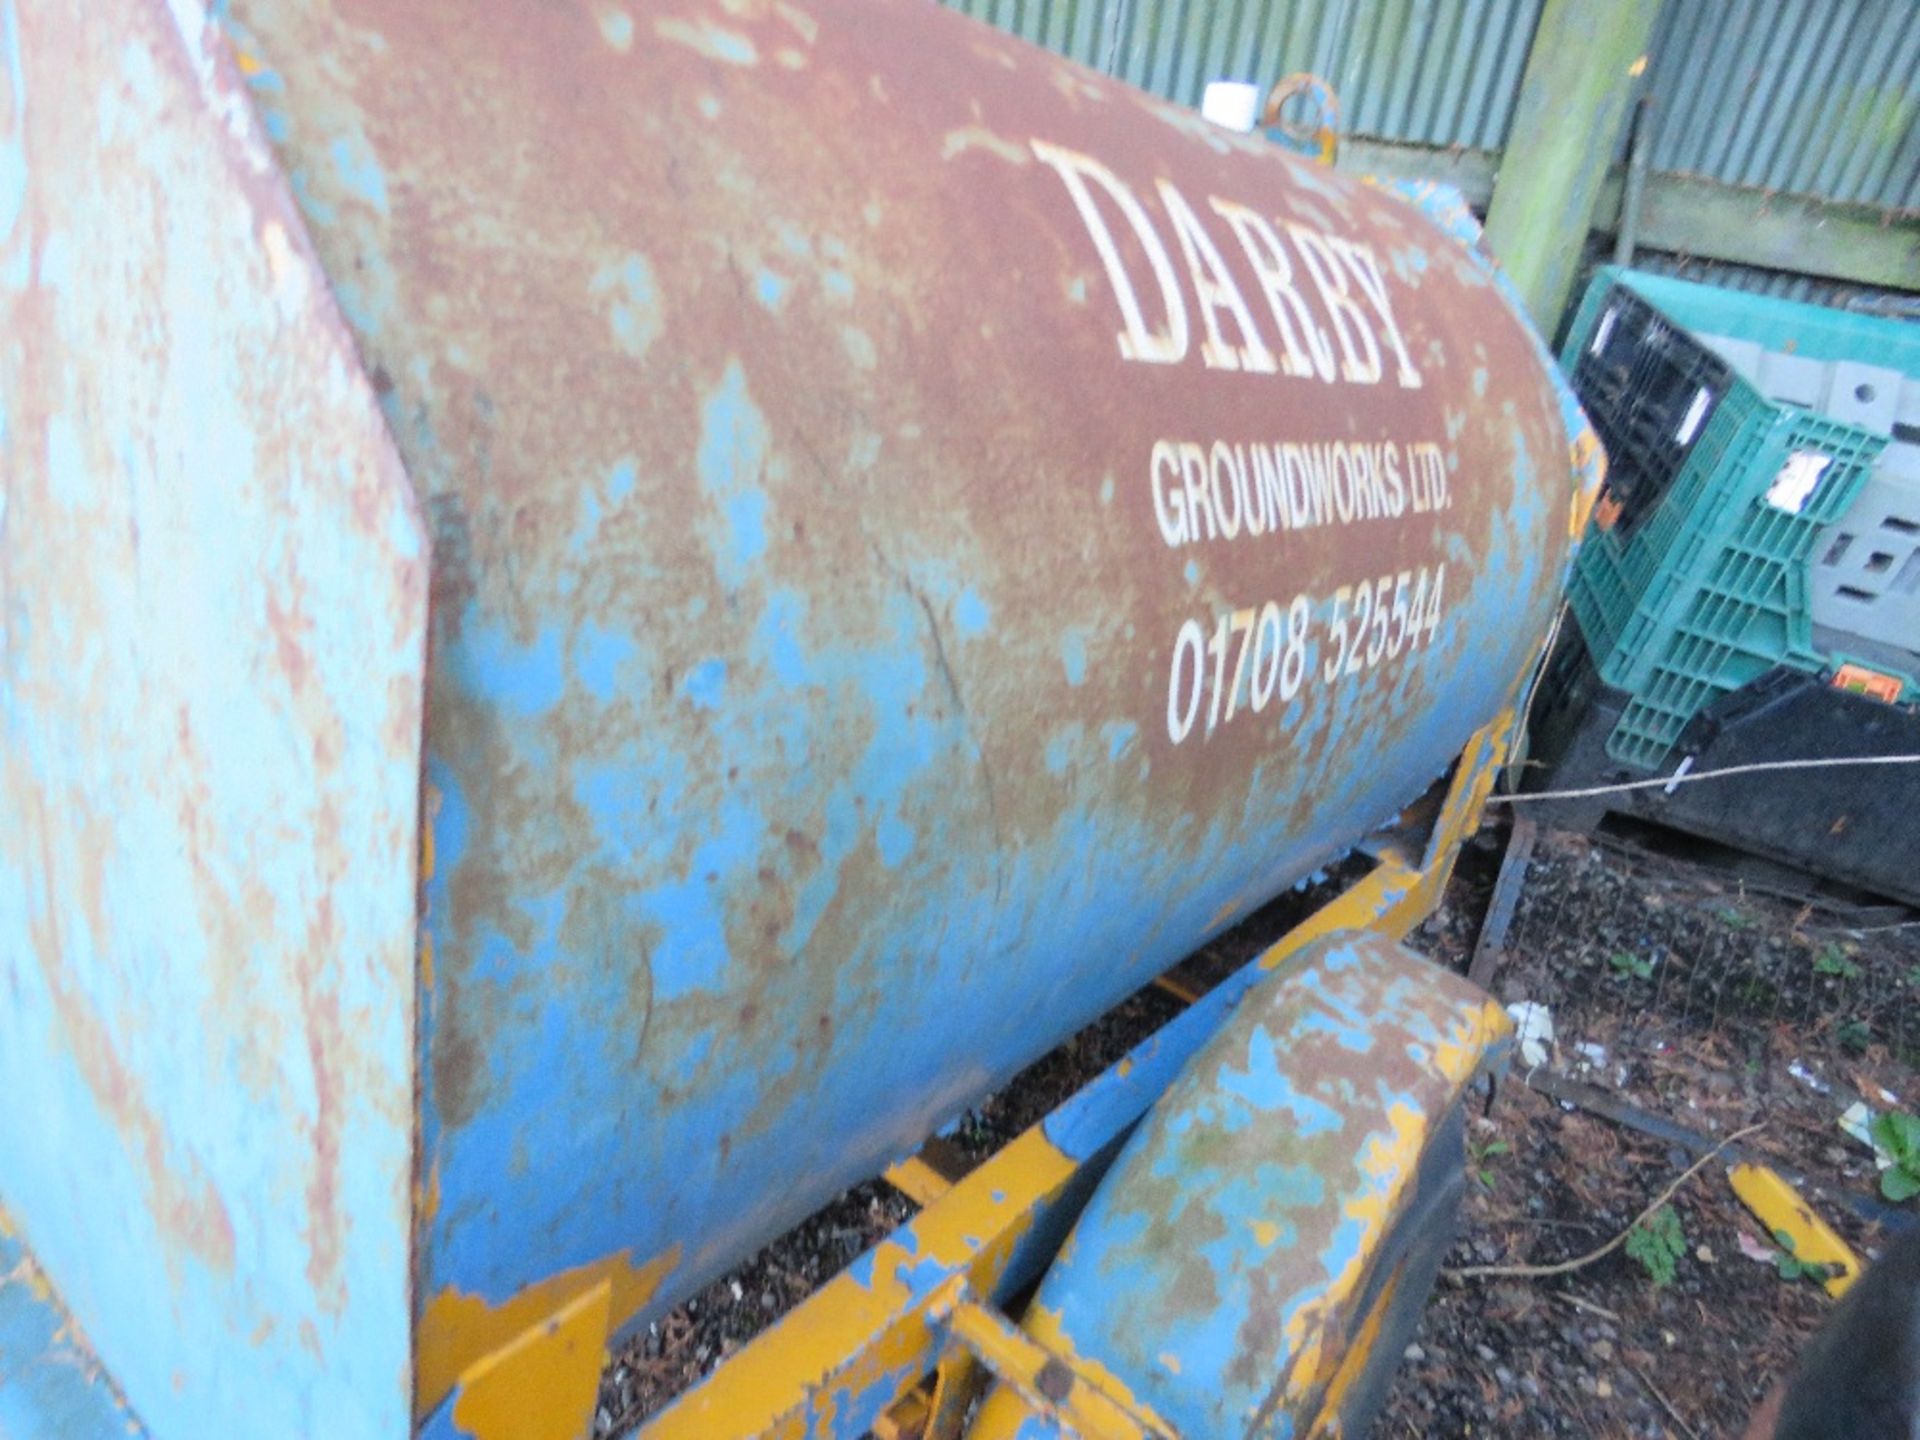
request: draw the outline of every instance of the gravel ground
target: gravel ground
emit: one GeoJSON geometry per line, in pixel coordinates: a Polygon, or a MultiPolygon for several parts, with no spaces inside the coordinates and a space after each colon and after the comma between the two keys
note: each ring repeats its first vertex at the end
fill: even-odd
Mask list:
{"type": "MultiPolygon", "coordinates": [[[[1858,1095],[1920,1109],[1909,1030],[1920,1030],[1920,927],[1879,915],[1863,926],[1852,911],[1752,894],[1717,872],[1613,844],[1547,833],[1537,845],[1493,987],[1501,999],[1548,1005],[1557,1035],[1547,1070],[1715,1140],[1757,1121],[1763,1127],[1743,1143],[1759,1156],[1802,1174],[1816,1209],[1858,1249],[1872,1252],[1883,1232],[1855,1215],[1846,1202],[1877,1196],[1871,1153],[1837,1128],[1839,1113],[1858,1095]]],[[[1660,1285],[1622,1249],[1561,1277],[1442,1280],[1376,1432],[1376,1436],[1734,1436],[1832,1303],[1811,1279],[1783,1279],[1764,1231],[1731,1194],[1723,1162],[1707,1165],[1672,1201],[1684,1241],[1671,1281],[1660,1285]]],[[[1690,1152],[1544,1095],[1513,1074],[1471,1129],[1469,1207],[1451,1265],[1549,1264],[1584,1255],[1618,1234],[1694,1159],[1690,1152]]]]}
{"type": "MultiPolygon", "coordinates": [[[[1717,871],[1612,843],[1547,833],[1537,843],[1492,986],[1501,999],[1548,1005],[1557,1030],[1553,1056],[1535,1083],[1560,1076],[1715,1140],[1760,1120],[1748,1149],[1803,1176],[1816,1207],[1858,1248],[1871,1252],[1883,1233],[1841,1201],[1876,1193],[1871,1154],[1837,1128],[1838,1115],[1854,1097],[1920,1110],[1920,930],[1913,918],[1758,895],[1717,871]]],[[[1706,1166],[1671,1202],[1685,1243],[1671,1280],[1659,1285],[1623,1249],[1562,1276],[1442,1280],[1374,1435],[1701,1437],[1734,1434],[1831,1303],[1811,1280],[1783,1280],[1764,1234],[1729,1191],[1722,1162],[1706,1166]]],[[[1548,1096],[1512,1074],[1469,1128],[1469,1204],[1451,1266],[1543,1264],[1579,1257],[1620,1233],[1695,1157],[1685,1148],[1548,1096]]],[[[879,1181],[853,1190],[621,1348],[604,1376],[596,1437],[623,1436],[915,1211],[912,1203],[879,1181]]],[[[1178,1011],[1178,1000],[1150,986],[1060,1047],[965,1117],[947,1138],[966,1160],[983,1159],[1178,1011]]],[[[1467,969],[1499,867],[1505,828],[1494,823],[1465,848],[1446,898],[1413,941],[1439,963],[1467,969]]],[[[1343,880],[1338,872],[1316,889],[1287,896],[1178,966],[1173,979],[1202,990],[1262,950],[1343,880]]]]}

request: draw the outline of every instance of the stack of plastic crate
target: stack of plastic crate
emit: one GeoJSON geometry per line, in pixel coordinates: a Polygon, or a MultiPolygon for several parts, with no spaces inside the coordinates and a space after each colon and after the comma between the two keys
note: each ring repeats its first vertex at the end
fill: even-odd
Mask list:
{"type": "Polygon", "coordinates": [[[1664,765],[1695,715],[1781,666],[1822,675],[1895,704],[1920,699],[1920,336],[1915,326],[1609,268],[1595,276],[1561,358],[1609,453],[1609,484],[1570,581],[1570,603],[1599,678],[1628,697],[1605,748],[1614,759],[1648,771],[1664,765]]]}

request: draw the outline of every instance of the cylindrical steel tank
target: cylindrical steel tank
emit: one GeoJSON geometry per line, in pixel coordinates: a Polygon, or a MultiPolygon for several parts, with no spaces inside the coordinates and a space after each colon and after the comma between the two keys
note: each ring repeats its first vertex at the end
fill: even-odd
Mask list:
{"type": "MultiPolygon", "coordinates": [[[[244,157],[260,124],[307,235],[256,226],[262,290],[293,312],[308,237],[414,491],[430,546],[412,1120],[402,1073],[327,1125],[329,1089],[370,1072],[330,1059],[365,1039],[363,1006],[289,1044],[278,1098],[315,1174],[234,1199],[242,1259],[274,1204],[304,1205],[307,1258],[274,1262],[290,1293],[310,1280],[317,1326],[363,1260],[355,1210],[386,1182],[353,1173],[360,1123],[416,1138],[412,1247],[417,1409],[433,1406],[461,1366],[514,1330],[515,1295],[565,1274],[611,1273],[615,1322],[656,1315],[843,1187],[879,1168],[1201,941],[1342,851],[1432,782],[1506,697],[1549,619],[1569,546],[1569,442],[1541,349],[1485,268],[1411,205],[915,0],[688,0],[428,6],[401,0],[233,0],[172,59],[153,6],[135,28],[161,60],[136,67],[103,42],[69,96],[168,135],[191,92],[244,157]]],[[[239,910],[206,932],[229,950],[316,912],[325,866],[292,909],[239,910]]],[[[289,675],[347,612],[273,620],[289,675]]],[[[196,217],[113,235],[111,245],[169,247],[228,214],[210,201],[196,217]]],[[[335,980],[329,910],[316,980],[289,958],[307,1020],[335,980]]],[[[403,534],[361,503],[359,460],[338,481],[355,535],[403,534]]],[[[273,575],[347,563],[321,540],[270,558],[273,575]]],[[[209,1142],[213,1192],[241,1196],[255,1172],[209,1142]]],[[[269,195],[267,172],[243,158],[204,185],[269,195]]],[[[405,754],[405,678],[376,734],[405,754]]],[[[248,1316],[239,1280],[208,1281],[213,1303],[248,1316]]],[[[108,153],[107,174],[136,187],[138,149],[108,153]]],[[[21,44],[56,57],[58,25],[44,20],[21,44]]],[[[207,602],[206,623],[253,624],[232,602],[207,602]]],[[[86,125],[32,140],[84,150],[86,125]]],[[[377,735],[349,716],[335,749],[377,735]]]]}
{"type": "Polygon", "coordinates": [[[1196,944],[1347,846],[1435,778],[1512,685],[1552,606],[1567,540],[1568,440],[1533,338],[1477,265],[1407,206],[925,5],[861,1],[558,8],[234,0],[231,30],[430,519],[434,564],[425,797],[434,858],[423,896],[434,965],[423,1018],[423,1162],[437,1207],[423,1229],[423,1305],[455,1290],[499,1303],[530,1282],[617,1253],[652,1272],[651,1315],[918,1139],[1196,944]]]}

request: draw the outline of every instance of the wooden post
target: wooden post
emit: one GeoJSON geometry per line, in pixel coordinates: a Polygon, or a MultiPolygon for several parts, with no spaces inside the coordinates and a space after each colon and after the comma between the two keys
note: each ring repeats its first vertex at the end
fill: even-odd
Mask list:
{"type": "Polygon", "coordinates": [[[1547,0],[1528,58],[1510,132],[1493,189],[1486,228],[1487,240],[1525,299],[1534,320],[1550,339],[1558,324],[1591,226],[1595,203],[1610,166],[1635,78],[1644,70],[1646,49],[1662,0],[1547,0]]]}

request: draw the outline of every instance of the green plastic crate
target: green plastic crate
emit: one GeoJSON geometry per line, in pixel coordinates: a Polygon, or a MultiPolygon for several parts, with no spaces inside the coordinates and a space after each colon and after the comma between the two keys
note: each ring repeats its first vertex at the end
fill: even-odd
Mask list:
{"type": "MultiPolygon", "coordinates": [[[[1631,698],[1607,745],[1613,758],[1638,768],[1659,769],[1690,720],[1706,705],[1782,663],[1818,674],[1846,657],[1822,654],[1813,646],[1807,570],[1820,531],[1847,511],[1888,438],[1766,397],[1690,337],[1696,333],[1746,339],[1817,360],[1861,359],[1920,375],[1920,345],[1897,323],[1608,268],[1594,277],[1570,333],[1561,360],[1604,438],[1611,430],[1617,468],[1625,451],[1665,450],[1665,473],[1655,476],[1631,525],[1589,529],[1569,581],[1569,601],[1601,678],[1631,698]],[[1658,318],[1653,339],[1669,391],[1696,383],[1715,398],[1685,442],[1686,418],[1669,434],[1635,411],[1634,381],[1619,384],[1620,364],[1601,366],[1595,333],[1629,313],[1643,323],[1649,308],[1658,318]],[[1764,498],[1782,467],[1797,450],[1825,455],[1829,462],[1797,514],[1775,507],[1764,498]]],[[[1903,675],[1909,697],[1916,695],[1915,677],[1903,675]]]]}

